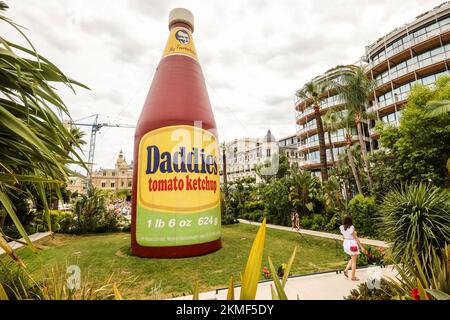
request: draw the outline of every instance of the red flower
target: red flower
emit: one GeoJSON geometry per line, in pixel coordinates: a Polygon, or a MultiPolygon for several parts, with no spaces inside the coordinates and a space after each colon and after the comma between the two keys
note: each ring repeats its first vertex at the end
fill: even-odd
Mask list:
{"type": "Polygon", "coordinates": [[[413,288],[411,292],[411,295],[414,299],[415,300],[417,301],[420,300],[420,296],[418,288],[413,288]]]}

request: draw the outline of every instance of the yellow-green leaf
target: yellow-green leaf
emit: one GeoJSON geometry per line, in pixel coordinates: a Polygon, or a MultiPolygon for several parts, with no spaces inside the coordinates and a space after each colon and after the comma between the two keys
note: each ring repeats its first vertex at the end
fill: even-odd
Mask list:
{"type": "Polygon", "coordinates": [[[227,294],[227,300],[234,300],[234,280],[232,275],[230,278],[229,286],[227,294]]]}
{"type": "Polygon", "coordinates": [[[276,293],[272,285],[270,285],[271,292],[272,298],[272,300],[279,300],[279,298],[276,293]]]}
{"type": "Polygon", "coordinates": [[[115,300],[123,300],[123,299],[115,283],[113,283],[112,288],[113,288],[114,296],[115,300]]]}
{"type": "Polygon", "coordinates": [[[193,293],[193,300],[199,300],[199,283],[197,280],[194,286],[193,293]]]}
{"type": "Polygon", "coordinates": [[[419,279],[417,277],[417,283],[419,294],[421,300],[428,300],[427,295],[419,279]]]}
{"type": "Polygon", "coordinates": [[[276,290],[278,296],[280,300],[288,300],[287,296],[282,286],[275,268],[269,256],[268,259],[270,269],[276,290]]]}
{"type": "Polygon", "coordinates": [[[8,296],[7,296],[6,292],[3,287],[1,283],[0,284],[0,300],[9,300],[8,296]]]}
{"type": "Polygon", "coordinates": [[[284,272],[283,278],[282,281],[282,287],[284,288],[286,283],[289,276],[290,271],[292,266],[295,259],[297,247],[295,247],[293,252],[291,256],[284,272]]]}
{"type": "Polygon", "coordinates": [[[257,287],[260,276],[261,270],[262,259],[264,248],[266,229],[266,219],[264,219],[258,231],[254,240],[242,279],[242,285],[240,295],[240,300],[254,300],[256,296],[257,287]]]}
{"type": "Polygon", "coordinates": [[[0,191],[0,202],[3,206],[13,221],[16,227],[20,234],[27,243],[30,248],[31,248],[36,254],[37,250],[33,245],[21,223],[12,207],[12,205],[9,198],[5,193],[0,191]]]}

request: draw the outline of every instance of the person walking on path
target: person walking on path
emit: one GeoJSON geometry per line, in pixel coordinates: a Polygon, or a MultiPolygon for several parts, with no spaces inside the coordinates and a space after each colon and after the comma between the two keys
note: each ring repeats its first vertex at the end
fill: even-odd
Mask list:
{"type": "Polygon", "coordinates": [[[291,213],[291,225],[292,229],[295,229],[295,213],[293,210],[291,213]]]}
{"type": "Polygon", "coordinates": [[[294,226],[296,230],[298,230],[300,226],[299,225],[299,215],[297,211],[296,211],[294,215],[294,226]]]}
{"type": "Polygon", "coordinates": [[[357,236],[356,230],[352,223],[352,216],[346,216],[343,221],[343,225],[340,226],[340,231],[344,238],[343,246],[344,252],[350,255],[350,259],[346,267],[343,272],[348,279],[348,271],[351,267],[352,271],[352,275],[351,280],[356,281],[360,281],[356,276],[356,266],[357,258],[359,254],[359,249],[361,249],[362,253],[367,254],[367,252],[361,243],[357,236]]]}

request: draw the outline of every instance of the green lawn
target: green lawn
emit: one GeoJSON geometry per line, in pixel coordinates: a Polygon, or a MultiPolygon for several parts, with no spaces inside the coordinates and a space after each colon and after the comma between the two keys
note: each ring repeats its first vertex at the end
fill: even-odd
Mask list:
{"type": "MultiPolygon", "coordinates": [[[[235,279],[239,279],[239,274],[244,268],[251,245],[257,230],[256,226],[240,224],[223,227],[223,248],[215,253],[199,257],[178,259],[147,259],[130,256],[130,235],[126,233],[103,234],[80,236],[57,234],[54,238],[40,243],[46,247],[35,256],[28,248],[17,251],[37,279],[56,265],[62,267],[75,263],[82,269],[82,276],[88,274],[94,288],[102,286],[113,273],[114,280],[119,282],[131,277],[138,277],[136,282],[121,287],[123,298],[146,299],[164,298],[189,294],[195,281],[199,280],[201,292],[227,286],[231,273],[235,279]]],[[[267,265],[267,256],[271,257],[275,266],[287,262],[295,246],[298,246],[297,255],[293,267],[292,274],[302,274],[339,268],[345,265],[345,255],[341,248],[341,242],[336,243],[332,240],[306,236],[308,243],[295,233],[270,229],[267,230],[263,265],[267,265]]]]}

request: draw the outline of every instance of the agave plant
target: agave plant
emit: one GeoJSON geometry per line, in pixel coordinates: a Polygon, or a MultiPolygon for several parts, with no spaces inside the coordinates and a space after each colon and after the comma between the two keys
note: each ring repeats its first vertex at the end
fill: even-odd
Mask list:
{"type": "Polygon", "coordinates": [[[450,245],[439,250],[432,249],[427,265],[423,265],[424,257],[420,258],[416,251],[414,254],[414,264],[409,264],[395,265],[398,273],[396,278],[391,280],[390,285],[397,294],[399,298],[404,299],[427,300],[431,299],[442,300],[450,300],[450,245]]]}
{"type": "MultiPolygon", "coordinates": [[[[76,140],[64,126],[61,120],[63,115],[70,117],[68,109],[51,84],[60,83],[67,85],[73,91],[73,85],[85,86],[67,77],[53,64],[38,53],[23,32],[21,27],[1,13],[8,8],[4,2],[0,0],[0,22],[9,25],[20,33],[28,43],[30,48],[20,46],[7,40],[0,35],[0,116],[1,120],[0,127],[0,206],[11,218],[21,235],[30,247],[34,248],[15,212],[13,197],[22,197],[31,198],[32,191],[37,192],[44,205],[44,216],[50,230],[51,228],[46,192],[52,190],[61,197],[59,188],[71,172],[66,165],[73,163],[84,164],[76,150],[79,146],[76,140]]],[[[8,246],[0,231],[0,245],[15,261],[20,261],[8,246]]]]}
{"type": "Polygon", "coordinates": [[[414,253],[417,253],[418,257],[423,265],[428,265],[431,255],[432,249],[438,250],[445,247],[447,243],[450,243],[450,203],[447,191],[425,184],[420,184],[416,185],[403,185],[387,194],[379,208],[381,219],[381,225],[390,243],[390,248],[393,260],[398,263],[409,264],[415,264],[414,253]]]}

